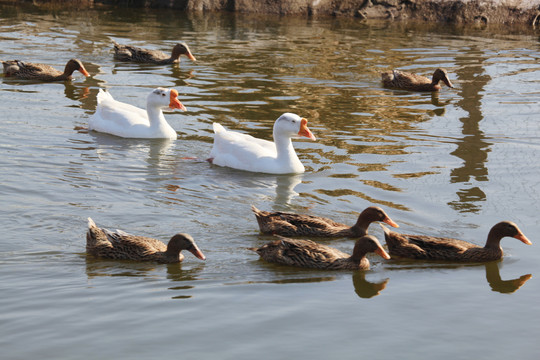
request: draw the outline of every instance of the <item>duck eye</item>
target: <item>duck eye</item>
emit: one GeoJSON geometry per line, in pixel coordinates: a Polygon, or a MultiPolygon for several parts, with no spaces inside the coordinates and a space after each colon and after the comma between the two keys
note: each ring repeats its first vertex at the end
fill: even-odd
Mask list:
{"type": "Polygon", "coordinates": [[[163,96],[165,96],[165,93],[160,94],[163,96]]]}

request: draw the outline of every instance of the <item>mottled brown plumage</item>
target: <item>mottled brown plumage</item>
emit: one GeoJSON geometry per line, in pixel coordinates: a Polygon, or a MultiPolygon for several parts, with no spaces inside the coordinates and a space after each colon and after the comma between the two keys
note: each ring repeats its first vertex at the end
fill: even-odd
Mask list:
{"type": "Polygon", "coordinates": [[[333,270],[366,270],[370,268],[369,260],[364,256],[370,252],[374,252],[386,259],[391,258],[384,250],[376,238],[370,234],[357,239],[352,256],[334,248],[320,244],[310,240],[305,240],[293,239],[277,236],[278,239],[268,243],[259,248],[250,248],[250,250],[256,251],[262,259],[269,262],[292,266],[310,268],[333,270]]]}
{"type": "Polygon", "coordinates": [[[449,238],[445,238],[421,235],[412,235],[400,234],[392,231],[381,224],[383,228],[387,245],[391,256],[414,259],[431,260],[441,260],[459,262],[483,262],[501,259],[503,255],[503,251],[500,245],[501,238],[508,236],[516,238],[526,244],[531,244],[515,223],[504,221],[493,226],[489,232],[485,246],[481,247],[466,241],[449,238]]]}
{"type": "Polygon", "coordinates": [[[258,210],[255,206],[251,206],[256,218],[261,232],[267,234],[276,234],[286,236],[306,236],[329,237],[360,237],[367,235],[367,231],[370,224],[375,221],[382,221],[394,227],[398,227],[398,225],[390,219],[386,213],[379,207],[372,206],[365,209],[359,216],[355,225],[351,226],[336,222],[330,219],[322,217],[282,212],[270,212],[258,210]]]}
{"type": "Polygon", "coordinates": [[[140,236],[131,235],[119,230],[113,232],[102,228],[98,228],[92,219],[88,217],[88,225],[86,250],[88,254],[96,257],[120,260],[151,261],[162,263],[175,263],[183,261],[184,256],[180,251],[187,250],[194,254],[199,259],[205,260],[205,256],[199,249],[190,235],[180,233],[173,236],[167,245],[156,239],[140,236]]]}
{"type": "Polygon", "coordinates": [[[81,72],[86,77],[90,76],[80,61],[76,59],[70,59],[67,63],[63,72],[56,69],[48,65],[36,63],[23,62],[18,60],[2,61],[5,77],[12,77],[25,80],[38,80],[47,82],[71,80],[73,72],[77,70],[81,72]]]}
{"type": "Polygon", "coordinates": [[[175,45],[170,56],[158,50],[151,50],[133,46],[119,44],[113,41],[115,54],[114,55],[115,58],[122,61],[130,61],[142,63],[163,64],[180,63],[180,55],[186,55],[191,61],[196,61],[196,59],[192,54],[187,45],[183,43],[179,43],[175,45]]]}
{"type": "Polygon", "coordinates": [[[411,73],[403,72],[397,70],[389,71],[381,73],[382,82],[385,87],[416,91],[425,91],[429,92],[438,91],[441,89],[440,81],[442,81],[448,86],[452,88],[453,86],[448,77],[447,70],[439,68],[435,70],[435,71],[431,80],[427,77],[411,73]]]}

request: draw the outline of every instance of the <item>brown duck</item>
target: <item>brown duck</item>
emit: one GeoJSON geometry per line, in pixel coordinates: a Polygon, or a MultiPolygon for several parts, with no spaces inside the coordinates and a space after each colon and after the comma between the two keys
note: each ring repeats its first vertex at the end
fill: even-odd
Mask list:
{"type": "Polygon", "coordinates": [[[2,61],[5,77],[13,77],[18,79],[31,80],[38,80],[47,82],[71,80],[73,72],[77,70],[81,72],[86,77],[90,76],[79,59],[72,59],[67,62],[63,73],[60,71],[48,65],[36,63],[23,62],[18,60],[2,61]]]}
{"type": "Polygon", "coordinates": [[[173,236],[167,245],[156,239],[140,236],[131,235],[119,230],[113,232],[102,228],[98,228],[92,219],[88,217],[88,230],[86,236],[87,240],[86,249],[87,253],[96,257],[120,260],[151,261],[162,263],[177,263],[183,261],[185,255],[181,254],[181,250],[188,250],[201,260],[205,260],[205,256],[199,249],[190,235],[180,233],[173,236]]]}
{"type": "Polygon", "coordinates": [[[175,45],[170,56],[167,55],[161,51],[144,49],[139,47],[118,44],[113,40],[115,54],[114,57],[119,60],[124,61],[128,61],[144,63],[161,64],[159,65],[165,64],[180,63],[180,55],[186,55],[191,61],[196,61],[196,59],[192,54],[188,46],[184,43],[179,43],[175,45]]]}
{"type": "Polygon", "coordinates": [[[379,207],[372,206],[365,209],[359,216],[355,225],[351,226],[336,222],[330,219],[322,217],[282,212],[270,212],[258,210],[255,206],[252,206],[252,210],[255,214],[261,232],[267,234],[276,234],[286,236],[306,236],[329,237],[360,237],[367,235],[367,231],[370,224],[375,221],[382,221],[393,227],[400,227],[379,207]]]}
{"type": "Polygon", "coordinates": [[[501,259],[503,255],[503,251],[500,245],[501,238],[509,236],[513,237],[528,245],[532,244],[514,222],[504,221],[493,226],[489,232],[485,246],[483,247],[465,241],[449,238],[445,238],[421,235],[410,235],[400,234],[392,231],[381,224],[383,228],[388,249],[391,256],[414,259],[431,260],[440,260],[460,262],[486,262],[501,259]]]}
{"type": "Polygon", "coordinates": [[[373,251],[385,259],[390,259],[390,257],[382,247],[376,238],[371,235],[365,235],[357,240],[354,247],[352,256],[334,248],[320,244],[310,240],[293,239],[277,236],[278,239],[268,243],[259,248],[248,248],[257,252],[262,259],[269,262],[292,266],[310,268],[333,270],[367,270],[371,267],[369,261],[366,257],[366,254],[373,251]]]}
{"type": "Polygon", "coordinates": [[[411,73],[403,72],[396,70],[384,72],[381,75],[383,84],[385,87],[415,91],[424,91],[428,92],[439,91],[441,88],[440,81],[442,81],[449,87],[454,88],[448,77],[447,70],[438,67],[435,71],[431,80],[427,77],[411,73]]]}

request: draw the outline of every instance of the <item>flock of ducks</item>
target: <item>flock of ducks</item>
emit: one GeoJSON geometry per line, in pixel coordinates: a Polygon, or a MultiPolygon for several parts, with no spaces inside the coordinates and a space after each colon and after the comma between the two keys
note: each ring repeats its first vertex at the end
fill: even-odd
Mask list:
{"type": "MultiPolygon", "coordinates": [[[[258,253],[266,261],[285,265],[321,269],[338,269],[367,270],[370,266],[367,253],[376,253],[384,259],[397,258],[459,262],[485,262],[501,259],[504,254],[499,242],[505,237],[513,237],[528,245],[532,244],[515,223],[507,221],[500,222],[491,228],[484,247],[462,240],[421,235],[408,235],[395,232],[382,225],[388,252],[381,245],[376,237],[368,234],[368,228],[372,222],[384,223],[395,228],[400,227],[379,207],[371,206],[362,211],[354,225],[350,226],[322,217],[283,212],[272,212],[262,211],[252,206],[261,233],[274,235],[276,239],[258,248],[248,248],[258,253]],[[356,238],[352,255],[311,240],[290,238],[308,236],[328,239],[342,237],[356,238]]],[[[308,120],[292,113],[284,113],[275,121],[273,129],[273,142],[226,129],[218,123],[213,123],[214,141],[208,161],[213,164],[248,171],[276,174],[301,173],[305,170],[292,145],[292,138],[300,136],[316,141],[315,137],[307,126],[308,120]]],[[[177,139],[177,133],[167,122],[161,110],[168,108],[186,110],[185,106],[178,100],[178,92],[174,89],[157,88],[148,95],[146,110],[115,100],[110,93],[100,90],[97,96],[97,109],[88,121],[88,129],[126,138],[150,138],[177,139]]],[[[201,260],[207,259],[190,235],[181,233],[175,234],[166,244],[157,239],[129,234],[121,230],[111,231],[97,226],[89,217],[86,248],[88,254],[96,257],[122,260],[153,261],[163,263],[175,263],[183,261],[184,256],[181,252],[185,249],[201,260]]],[[[6,77],[45,81],[69,81],[74,71],[79,71],[85,76],[90,76],[79,59],[70,59],[62,72],[48,65],[29,63],[18,60],[2,61],[6,77]]],[[[121,61],[160,64],[179,63],[181,54],[196,62],[187,44],[181,43],[174,46],[170,56],[160,51],[119,44],[113,41],[115,58],[121,61]]],[[[436,69],[431,79],[418,75],[395,70],[381,73],[382,84],[387,87],[415,91],[437,91],[441,89],[441,81],[449,87],[453,87],[445,69],[436,69]]]]}

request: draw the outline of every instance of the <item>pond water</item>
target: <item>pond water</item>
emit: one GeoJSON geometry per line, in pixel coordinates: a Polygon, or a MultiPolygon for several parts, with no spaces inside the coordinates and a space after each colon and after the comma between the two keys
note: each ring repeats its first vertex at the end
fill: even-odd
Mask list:
{"type": "MultiPolygon", "coordinates": [[[[506,30],[410,24],[364,23],[354,19],[313,19],[225,14],[185,14],[166,10],[114,9],[52,11],[4,6],[0,7],[0,58],[39,62],[62,68],[69,58],[79,58],[92,76],[86,79],[77,71],[72,82],[48,84],[2,78],[0,82],[0,222],[3,234],[0,240],[0,347],[5,359],[130,359],[169,358],[193,359],[390,358],[425,359],[537,359],[540,347],[535,340],[540,334],[539,232],[540,165],[540,50],[538,30],[506,30]],[[264,244],[272,238],[260,234],[250,206],[324,216],[353,225],[360,211],[373,204],[383,207],[403,232],[456,237],[483,245],[490,227],[501,220],[514,220],[534,244],[529,247],[509,237],[501,242],[506,254],[501,262],[467,265],[397,261],[371,257],[372,270],[364,272],[307,270],[267,264],[246,248],[264,244]],[[274,119],[287,110],[307,118],[317,141],[298,139],[293,142],[307,171],[300,175],[265,175],[212,166],[205,161],[213,142],[212,122],[262,138],[271,138],[274,119]],[[131,140],[86,131],[87,119],[95,111],[98,89],[107,89],[116,99],[144,108],[148,91],[159,86],[176,88],[187,111],[164,114],[179,136],[175,141],[131,140]],[[204,262],[187,254],[184,263],[171,265],[93,259],[85,255],[86,218],[92,217],[99,226],[167,240],[176,232],[190,232],[208,259],[204,262]],[[188,43],[198,62],[183,59],[180,66],[156,66],[120,63],[113,59],[111,40],[168,51],[179,39],[188,43]],[[383,89],[378,72],[395,68],[429,75],[437,67],[446,67],[455,86],[433,95],[383,89]]],[[[350,253],[354,240],[339,239],[322,242],[350,253]]],[[[381,228],[373,223],[369,232],[383,241],[381,228]]]]}

